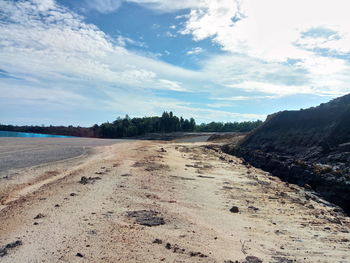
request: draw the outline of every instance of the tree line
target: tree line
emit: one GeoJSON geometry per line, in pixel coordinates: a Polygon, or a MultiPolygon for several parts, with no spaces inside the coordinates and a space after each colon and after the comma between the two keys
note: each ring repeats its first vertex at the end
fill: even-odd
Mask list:
{"type": "Polygon", "coordinates": [[[89,128],[69,126],[26,126],[0,125],[0,130],[7,131],[27,132],[36,133],[61,135],[83,137],[110,138],[117,138],[141,136],[150,133],[190,132],[248,132],[261,125],[262,121],[230,122],[225,123],[219,122],[203,123],[198,126],[193,118],[187,119],[175,116],[172,112],[163,112],[162,116],[146,117],[138,118],[140,117],[131,118],[127,115],[123,118],[118,117],[115,121],[102,123],[101,125],[96,124],[89,128]]]}

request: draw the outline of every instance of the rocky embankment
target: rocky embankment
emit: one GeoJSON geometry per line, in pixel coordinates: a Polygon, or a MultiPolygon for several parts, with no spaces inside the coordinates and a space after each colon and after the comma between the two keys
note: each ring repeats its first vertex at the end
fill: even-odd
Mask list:
{"type": "Polygon", "coordinates": [[[288,182],[311,188],[331,202],[343,208],[345,212],[350,213],[350,94],[316,107],[304,110],[279,112],[268,117],[263,125],[245,138],[239,145],[229,144],[223,146],[223,151],[244,158],[246,162],[271,173],[288,182]]]}

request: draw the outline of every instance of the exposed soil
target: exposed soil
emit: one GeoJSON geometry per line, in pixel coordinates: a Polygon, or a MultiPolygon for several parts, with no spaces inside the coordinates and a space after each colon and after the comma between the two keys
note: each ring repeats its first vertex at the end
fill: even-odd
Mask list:
{"type": "Polygon", "coordinates": [[[17,175],[11,179],[9,188],[2,188],[2,207],[0,211],[0,262],[217,262],[221,263],[244,262],[349,262],[350,250],[350,220],[339,209],[320,198],[311,190],[287,183],[245,163],[240,159],[223,153],[216,147],[209,146],[205,143],[168,143],[153,141],[137,141],[117,144],[101,148],[93,155],[73,163],[68,161],[65,166],[49,165],[36,168],[33,175],[27,169],[17,171],[17,175]],[[16,184],[15,179],[25,177],[25,183],[16,184]]]}
{"type": "Polygon", "coordinates": [[[329,201],[340,206],[350,215],[350,94],[349,94],[316,107],[298,111],[284,111],[270,115],[262,125],[250,134],[237,146],[237,141],[230,142],[222,148],[226,152],[241,157],[254,166],[269,172],[288,182],[310,187],[329,201]]]}

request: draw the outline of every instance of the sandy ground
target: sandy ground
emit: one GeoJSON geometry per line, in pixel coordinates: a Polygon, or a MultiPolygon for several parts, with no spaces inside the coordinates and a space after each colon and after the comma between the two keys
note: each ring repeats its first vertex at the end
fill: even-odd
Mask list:
{"type": "Polygon", "coordinates": [[[310,192],[293,185],[288,185],[262,171],[246,165],[239,159],[222,153],[204,143],[169,143],[138,141],[117,144],[98,148],[95,154],[79,160],[39,167],[32,171],[27,169],[19,171],[17,176],[7,180],[13,182],[2,188],[0,219],[0,262],[219,262],[223,263],[238,262],[350,262],[350,220],[337,209],[310,192]],[[161,224],[154,227],[141,224],[161,224]],[[27,178],[21,183],[16,182],[22,178],[27,178]]]}

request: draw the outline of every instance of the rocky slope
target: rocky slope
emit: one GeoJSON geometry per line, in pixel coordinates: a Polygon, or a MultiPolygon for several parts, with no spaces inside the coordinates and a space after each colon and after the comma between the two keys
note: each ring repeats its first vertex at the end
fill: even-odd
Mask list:
{"type": "Polygon", "coordinates": [[[248,136],[237,146],[229,144],[223,147],[223,151],[242,157],[248,162],[273,174],[289,182],[310,187],[330,201],[340,206],[349,214],[350,210],[350,94],[316,107],[298,111],[287,111],[279,112],[269,116],[263,125],[248,136]]]}

